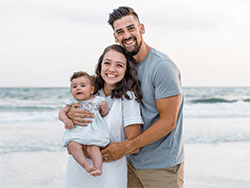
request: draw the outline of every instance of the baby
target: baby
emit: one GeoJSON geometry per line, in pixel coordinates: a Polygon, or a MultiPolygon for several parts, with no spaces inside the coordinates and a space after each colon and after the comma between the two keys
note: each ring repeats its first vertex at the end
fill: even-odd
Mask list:
{"type": "Polygon", "coordinates": [[[65,104],[67,105],[59,111],[59,119],[64,123],[66,131],[63,136],[63,145],[68,146],[74,159],[88,172],[93,176],[101,175],[102,171],[102,156],[99,147],[104,147],[110,142],[109,135],[109,131],[107,126],[105,122],[102,117],[108,113],[108,107],[103,97],[95,96],[92,95],[94,91],[94,77],[85,72],[77,72],[73,74],[70,80],[71,82],[71,91],[73,98],[65,104]],[[74,103],[79,103],[82,105],[81,109],[92,112],[95,118],[86,126],[82,126],[74,125],[72,121],[66,115],[69,110],[74,103]],[[93,163],[93,165],[88,162],[84,154],[83,149],[84,146],[86,146],[86,151],[93,163]]]}

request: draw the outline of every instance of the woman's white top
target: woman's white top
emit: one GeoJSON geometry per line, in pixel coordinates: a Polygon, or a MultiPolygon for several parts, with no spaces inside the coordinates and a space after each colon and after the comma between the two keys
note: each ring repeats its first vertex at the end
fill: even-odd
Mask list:
{"type": "MultiPolygon", "coordinates": [[[[93,177],[75,161],[71,155],[69,155],[65,178],[63,186],[65,188],[123,188],[127,188],[127,162],[125,156],[120,159],[116,161],[110,162],[103,162],[102,172],[102,176],[93,177]]],[[[105,97],[105,100],[108,104],[109,108],[109,112],[104,118],[109,130],[109,133],[111,142],[120,142],[125,140],[125,136],[124,127],[134,124],[144,124],[140,112],[140,108],[139,104],[135,99],[134,92],[128,92],[128,95],[133,98],[130,101],[125,98],[121,99],[106,97],[105,96],[102,89],[98,92],[100,96],[105,97]]],[[[91,160],[88,161],[91,163],[91,160]]]]}

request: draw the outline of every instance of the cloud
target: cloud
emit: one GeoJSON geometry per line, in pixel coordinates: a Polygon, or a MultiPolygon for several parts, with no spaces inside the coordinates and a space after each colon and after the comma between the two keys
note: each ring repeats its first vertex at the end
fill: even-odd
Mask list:
{"type": "Polygon", "coordinates": [[[203,5],[204,2],[196,1],[189,2],[181,1],[176,2],[171,2],[165,3],[159,6],[157,10],[149,7],[140,14],[143,19],[141,20],[146,20],[147,24],[153,25],[159,27],[165,27],[177,29],[208,30],[213,30],[217,28],[222,26],[222,25],[230,23],[230,18],[227,13],[216,9],[216,8],[209,6],[203,5]]]}
{"type": "MultiPolygon", "coordinates": [[[[0,0],[0,32],[1,36],[0,49],[0,78],[5,86],[25,85],[28,79],[31,85],[38,83],[42,85],[51,85],[51,80],[55,79],[54,72],[57,72],[58,85],[63,85],[69,81],[63,79],[73,71],[82,69],[92,71],[97,59],[105,46],[113,42],[112,29],[107,25],[108,14],[115,8],[122,5],[132,6],[138,14],[147,31],[144,37],[149,44],[166,53],[178,63],[184,73],[186,83],[195,85],[209,80],[213,81],[209,76],[193,81],[193,66],[203,75],[204,67],[228,67],[228,64],[237,62],[237,68],[247,67],[249,60],[249,34],[250,29],[249,22],[249,1],[243,0],[211,0],[207,1],[193,0],[177,0],[173,1],[159,0],[155,4],[150,0],[107,0],[103,1],[93,0],[15,0],[0,0]],[[16,76],[6,80],[9,71],[15,72],[16,76]],[[24,77],[30,73],[26,67],[33,70],[33,77],[24,77]],[[44,71],[48,75],[44,79],[44,71]]],[[[228,77],[227,81],[219,80],[214,80],[214,83],[230,85],[231,81],[228,77]]],[[[232,72],[238,71],[232,68],[232,72]]],[[[245,79],[244,83],[249,81],[245,79]]]]}
{"type": "Polygon", "coordinates": [[[60,10],[56,12],[55,11],[51,12],[51,15],[64,19],[70,22],[78,23],[91,24],[102,24],[104,23],[103,16],[106,13],[93,10],[87,10],[81,11],[83,10],[65,11],[60,10]]]}

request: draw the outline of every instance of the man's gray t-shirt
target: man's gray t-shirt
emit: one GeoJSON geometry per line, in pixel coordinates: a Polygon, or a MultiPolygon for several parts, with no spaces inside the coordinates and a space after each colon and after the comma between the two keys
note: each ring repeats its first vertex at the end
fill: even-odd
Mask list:
{"type": "Polygon", "coordinates": [[[136,65],[137,71],[137,75],[141,83],[141,88],[143,96],[141,107],[141,112],[143,119],[144,123],[142,132],[147,129],[157,121],[159,120],[159,115],[156,104],[156,99],[160,99],[172,96],[182,95],[178,111],[178,115],[175,129],[167,135],[159,140],[140,149],[138,154],[129,155],[128,158],[129,162],[137,169],[143,169],[166,168],[171,167],[183,162],[184,160],[183,135],[182,137],[183,127],[183,98],[181,84],[181,78],[179,69],[176,66],[166,55],[152,48],[151,48],[146,58],[140,63],[136,65]]]}

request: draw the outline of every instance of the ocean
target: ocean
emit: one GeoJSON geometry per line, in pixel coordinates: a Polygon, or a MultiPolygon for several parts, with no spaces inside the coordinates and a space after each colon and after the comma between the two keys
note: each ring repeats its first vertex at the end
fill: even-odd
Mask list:
{"type": "MultiPolygon", "coordinates": [[[[185,187],[192,188],[200,187],[207,188],[218,187],[233,188],[250,187],[250,87],[184,87],[183,91],[185,99],[184,110],[184,132],[185,154],[185,187]]],[[[59,122],[57,114],[59,109],[64,106],[64,102],[71,96],[68,88],[0,88],[0,187],[16,187],[20,188],[29,187],[61,187],[66,166],[67,158],[67,152],[61,145],[61,139],[63,132],[63,124],[59,122]]]]}

